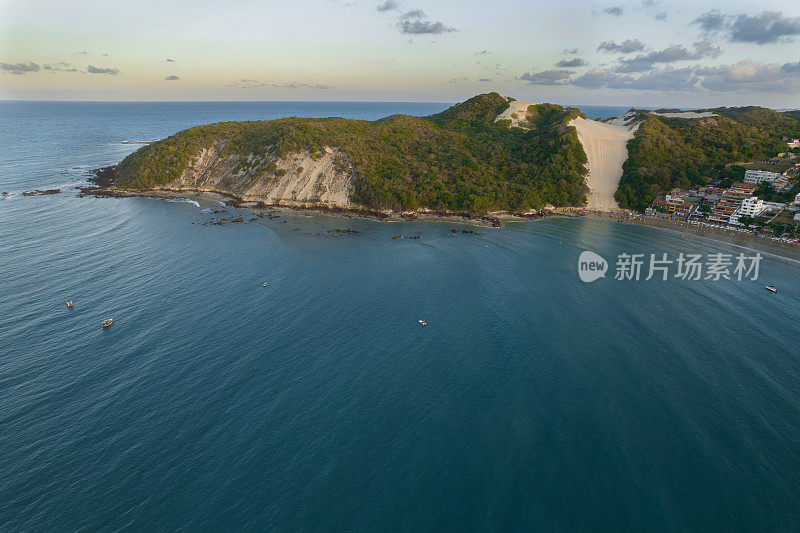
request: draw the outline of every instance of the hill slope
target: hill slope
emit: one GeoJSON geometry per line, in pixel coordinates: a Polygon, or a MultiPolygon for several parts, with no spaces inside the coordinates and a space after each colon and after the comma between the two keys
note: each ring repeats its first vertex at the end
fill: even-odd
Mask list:
{"type": "Polygon", "coordinates": [[[430,117],[392,116],[374,122],[336,118],[323,119],[289,118],[269,121],[229,122],[194,127],[144,147],[124,159],[117,167],[117,187],[132,189],[161,188],[188,188],[223,191],[249,198],[291,204],[357,205],[375,209],[413,210],[422,208],[477,212],[538,208],[550,203],[557,206],[584,205],[587,188],[584,182],[586,157],[570,120],[581,115],[578,110],[544,103],[529,108],[530,132],[510,127],[506,121],[495,122],[495,117],[508,107],[510,101],[496,93],[482,94],[430,117]]]}
{"type": "Polygon", "coordinates": [[[738,122],[767,132],[771,132],[777,135],[797,136],[800,135],[800,123],[797,118],[788,113],[781,113],[771,109],[755,106],[749,106],[745,107],[735,107],[731,108],[723,107],[711,109],[709,110],[738,122]]]}
{"type": "Polygon", "coordinates": [[[791,119],[771,110],[760,108],[720,108],[711,110],[720,116],[688,119],[665,117],[642,111],[636,117],[641,123],[633,138],[628,144],[629,157],[624,166],[619,188],[615,196],[621,207],[643,211],[652,200],[676,187],[684,187],[723,175],[727,164],[765,159],[787,149],[786,144],[780,140],[784,129],[793,127],[791,119]]]}

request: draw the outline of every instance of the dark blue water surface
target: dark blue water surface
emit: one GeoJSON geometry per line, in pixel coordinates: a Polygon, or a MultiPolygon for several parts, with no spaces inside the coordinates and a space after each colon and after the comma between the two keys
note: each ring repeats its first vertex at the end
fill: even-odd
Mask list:
{"type": "MultiPolygon", "coordinates": [[[[371,119],[395,113],[430,114],[446,107],[442,104],[239,103],[0,103],[0,190],[9,192],[0,204],[0,531],[188,530],[783,530],[800,530],[800,267],[796,261],[765,255],[759,281],[580,281],[575,270],[579,253],[588,248],[612,260],[618,253],[740,253],[734,245],[605,220],[563,219],[512,224],[467,235],[455,224],[388,223],[332,217],[286,216],[227,226],[203,226],[216,202],[78,198],[73,185],[83,182],[88,169],[117,162],[136,147],[118,141],[158,139],[195,124],[226,120],[335,115],[371,119]],[[23,197],[20,191],[63,186],[60,195],[23,197]],[[332,235],[334,228],[355,228],[359,234],[332,235]],[[111,315],[117,323],[105,331],[99,321],[111,315]],[[777,295],[763,290],[768,282],[780,287],[777,295]]],[[[252,212],[227,208],[227,215],[251,217],[252,212]]]]}

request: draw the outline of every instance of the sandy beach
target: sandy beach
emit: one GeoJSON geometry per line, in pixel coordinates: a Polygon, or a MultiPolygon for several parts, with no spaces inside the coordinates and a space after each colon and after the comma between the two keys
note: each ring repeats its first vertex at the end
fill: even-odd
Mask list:
{"type": "Polygon", "coordinates": [[[767,235],[758,235],[707,224],[701,224],[636,214],[631,214],[626,211],[617,211],[619,212],[589,213],[583,216],[594,218],[612,219],[622,223],[642,225],[679,233],[691,237],[700,237],[743,247],[748,249],[761,251],[781,256],[796,261],[800,260],[800,245],[784,242],[767,235]]]}

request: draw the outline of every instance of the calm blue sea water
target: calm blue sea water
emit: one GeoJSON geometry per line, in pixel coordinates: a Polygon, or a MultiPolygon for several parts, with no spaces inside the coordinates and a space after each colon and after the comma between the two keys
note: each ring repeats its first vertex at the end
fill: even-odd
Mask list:
{"type": "Polygon", "coordinates": [[[136,148],[118,141],[157,139],[197,123],[294,115],[375,118],[394,113],[428,114],[444,108],[443,104],[130,104],[0,103],[0,189],[11,193],[0,205],[0,530],[487,530],[800,530],[800,291],[798,262],[765,256],[759,281],[579,282],[577,256],[586,248],[613,260],[618,253],[739,253],[734,245],[606,221],[581,219],[523,223],[451,235],[452,224],[382,223],[331,217],[291,216],[221,227],[201,225],[214,202],[79,198],[70,186],[83,180],[88,169],[116,162],[136,148]],[[20,191],[64,185],[61,195],[22,198],[20,191]],[[357,228],[358,235],[332,236],[327,229],[357,228]],[[110,315],[117,323],[104,331],[99,322],[110,315]],[[420,240],[391,239],[396,234],[419,234],[420,240]],[[768,281],[781,289],[775,296],[762,288],[768,281]]]}

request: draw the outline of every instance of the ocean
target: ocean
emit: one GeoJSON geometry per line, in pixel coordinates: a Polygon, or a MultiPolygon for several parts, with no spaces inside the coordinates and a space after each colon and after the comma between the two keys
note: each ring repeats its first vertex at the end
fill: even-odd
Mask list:
{"type": "MultiPolygon", "coordinates": [[[[92,169],[117,162],[139,146],[121,142],[155,140],[196,124],[227,120],[330,115],[370,119],[397,113],[424,115],[444,109],[446,104],[316,103],[0,103],[0,192],[0,273],[0,531],[177,530],[459,530],[800,530],[800,262],[763,253],[758,280],[659,279],[615,280],[613,272],[621,254],[700,255],[756,253],[732,244],[609,220],[553,219],[486,228],[447,223],[390,223],[330,216],[284,215],[271,220],[194,196],[183,201],[78,197],[76,189],[92,169]],[[589,250],[609,262],[605,277],[587,284],[579,278],[578,261],[589,250]],[[215,216],[244,216],[247,224],[204,225],[215,216]],[[21,192],[61,187],[58,195],[22,197],[21,192]],[[116,320],[107,330],[99,324],[107,316],[116,320]]],[[[590,116],[613,116],[627,108],[593,108],[590,116]]]]}

